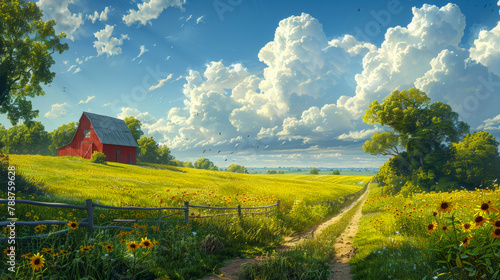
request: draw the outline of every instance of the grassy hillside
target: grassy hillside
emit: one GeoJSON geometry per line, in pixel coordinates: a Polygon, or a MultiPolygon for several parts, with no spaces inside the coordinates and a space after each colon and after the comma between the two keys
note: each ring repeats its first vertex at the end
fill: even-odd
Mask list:
{"type": "Polygon", "coordinates": [[[278,199],[284,202],[299,200],[307,203],[324,199],[331,199],[358,191],[370,180],[371,176],[288,175],[259,175],[241,174],[157,165],[138,166],[110,162],[106,165],[95,164],[78,157],[57,157],[22,155],[10,155],[11,165],[16,165],[18,171],[26,177],[35,179],[45,193],[82,200],[91,198],[103,204],[112,205],[138,205],[157,206],[163,200],[162,205],[176,205],[188,200],[191,204],[206,205],[230,205],[239,204],[248,206],[274,203],[278,199]]]}

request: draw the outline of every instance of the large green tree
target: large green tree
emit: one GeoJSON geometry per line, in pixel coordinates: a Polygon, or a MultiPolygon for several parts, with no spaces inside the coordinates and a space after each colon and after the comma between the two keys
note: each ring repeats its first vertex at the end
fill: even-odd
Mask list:
{"type": "Polygon", "coordinates": [[[462,142],[458,143],[453,143],[452,147],[454,151],[454,158],[448,165],[448,169],[450,174],[456,177],[460,185],[468,189],[481,188],[491,186],[500,176],[500,158],[498,150],[499,144],[493,135],[486,131],[480,131],[466,136],[462,142]]]}
{"type": "Polygon", "coordinates": [[[70,143],[76,131],[78,124],[77,122],[69,122],[71,123],[61,125],[56,129],[49,133],[49,134],[51,141],[50,146],[49,144],[49,149],[52,155],[57,155],[57,149],[61,147],[70,143]]]}
{"type": "Polygon", "coordinates": [[[52,57],[53,52],[61,53],[69,48],[60,41],[67,36],[63,33],[57,35],[54,30],[55,20],[42,21],[42,12],[35,3],[22,0],[2,0],[0,4],[0,57],[1,61],[0,68],[0,113],[5,114],[14,126],[21,118],[27,125],[38,116],[38,110],[33,110],[31,102],[25,98],[45,95],[41,85],[51,83],[56,74],[50,71],[50,67],[55,63],[52,57]]]}
{"type": "Polygon", "coordinates": [[[137,142],[144,134],[142,130],[141,129],[141,125],[142,125],[140,121],[134,117],[133,116],[129,116],[124,119],[124,121],[128,127],[131,132],[133,137],[136,141],[137,142]]]}
{"type": "Polygon", "coordinates": [[[2,139],[4,146],[3,150],[7,153],[14,154],[32,154],[49,155],[49,149],[50,137],[41,123],[42,122],[34,122],[30,125],[23,124],[19,125],[15,125],[9,128],[2,139]]]}
{"type": "Polygon", "coordinates": [[[218,170],[218,168],[213,162],[208,159],[204,158],[200,158],[194,163],[194,167],[198,169],[216,170],[218,170]]]}
{"type": "Polygon", "coordinates": [[[391,160],[382,166],[381,173],[386,175],[380,178],[385,184],[384,178],[390,178],[403,184],[411,184],[430,191],[445,176],[443,168],[452,156],[451,143],[457,143],[469,132],[469,126],[465,123],[458,120],[458,114],[452,110],[449,105],[439,102],[431,103],[429,97],[423,92],[415,88],[410,89],[401,91],[395,90],[380,103],[375,99],[366,111],[363,120],[369,124],[378,124],[391,130],[391,132],[375,133],[363,146],[364,151],[376,155],[392,155],[391,160]]]}
{"type": "Polygon", "coordinates": [[[143,162],[157,163],[159,159],[159,155],[158,152],[159,146],[155,140],[151,137],[142,136],[138,141],[139,148],[138,159],[143,162]]]}
{"type": "Polygon", "coordinates": [[[227,169],[228,172],[241,173],[248,173],[248,169],[243,166],[236,164],[230,164],[227,169]]]}

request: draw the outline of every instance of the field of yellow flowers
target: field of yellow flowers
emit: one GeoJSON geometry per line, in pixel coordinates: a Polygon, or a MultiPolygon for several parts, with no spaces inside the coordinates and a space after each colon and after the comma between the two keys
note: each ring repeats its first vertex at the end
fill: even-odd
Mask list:
{"type": "MultiPolygon", "coordinates": [[[[267,215],[245,216],[241,219],[236,216],[201,219],[191,218],[188,224],[179,220],[183,215],[173,216],[165,222],[159,223],[157,217],[170,214],[174,211],[113,210],[94,207],[94,225],[126,226],[130,229],[97,229],[92,232],[78,224],[87,216],[86,210],[53,208],[22,204],[16,204],[16,217],[21,221],[35,221],[50,220],[66,222],[44,225],[16,227],[16,236],[30,236],[48,234],[45,238],[26,239],[16,242],[17,269],[15,275],[3,270],[0,277],[23,279],[84,279],[189,279],[198,279],[217,270],[225,260],[236,257],[257,255],[271,250],[283,242],[284,237],[318,223],[339,211],[325,204],[307,208],[305,204],[326,199],[334,200],[344,195],[359,191],[372,177],[355,176],[251,175],[164,166],[134,166],[112,163],[105,165],[92,164],[80,158],[62,157],[22,156],[12,155],[10,161],[22,175],[24,185],[17,185],[17,198],[39,201],[66,203],[76,205],[84,205],[84,199],[92,198],[95,203],[114,206],[171,207],[183,206],[186,200],[192,205],[229,206],[257,206],[274,204],[278,199],[282,201],[280,209],[267,215]],[[128,222],[117,224],[114,219],[129,220],[128,222]]],[[[223,213],[210,210],[193,210],[193,216],[223,213]]],[[[6,245],[1,258],[4,263],[10,250],[6,245]]],[[[6,204],[1,204],[2,213],[6,213],[6,204]]],[[[4,228],[4,238],[9,234],[8,229],[4,228]]]]}
{"type": "Polygon", "coordinates": [[[500,201],[500,190],[498,185],[493,189],[479,189],[474,191],[460,190],[442,193],[419,193],[409,197],[381,195],[382,188],[374,187],[363,208],[363,216],[354,246],[359,247],[358,254],[351,260],[355,279],[500,279],[500,216],[498,208],[500,201]]]}

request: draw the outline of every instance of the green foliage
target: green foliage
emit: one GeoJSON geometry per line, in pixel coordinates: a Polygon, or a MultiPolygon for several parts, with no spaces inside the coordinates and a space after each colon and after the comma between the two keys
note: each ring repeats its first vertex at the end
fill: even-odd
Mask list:
{"type": "Polygon", "coordinates": [[[277,174],[277,171],[275,170],[267,170],[267,174],[277,174]]]}
{"type": "Polygon", "coordinates": [[[378,181],[386,185],[393,184],[392,190],[397,192],[408,182],[412,183],[405,189],[415,191],[423,190],[427,191],[435,190],[436,184],[443,178],[447,176],[443,167],[453,157],[452,143],[458,143],[469,130],[469,126],[465,123],[458,120],[458,114],[452,111],[450,106],[440,102],[430,103],[430,98],[423,92],[415,88],[411,88],[407,91],[393,91],[381,104],[375,99],[366,111],[363,120],[369,124],[378,124],[390,128],[392,132],[375,133],[363,146],[363,150],[374,155],[393,155],[381,168],[378,181]]]}
{"type": "Polygon", "coordinates": [[[186,161],[183,163],[183,167],[190,168],[194,168],[194,164],[193,166],[192,162],[188,161],[186,161]]]}
{"type": "Polygon", "coordinates": [[[91,156],[91,157],[90,161],[94,163],[102,164],[106,164],[106,155],[103,153],[102,152],[94,151],[91,156]]]}
{"type": "Polygon", "coordinates": [[[124,121],[127,126],[131,132],[133,137],[136,141],[136,142],[140,139],[142,135],[144,135],[143,131],[141,129],[141,123],[139,120],[132,116],[131,116],[124,118],[124,121]]]}
{"type": "Polygon", "coordinates": [[[45,130],[44,126],[39,122],[33,122],[29,125],[24,124],[11,126],[7,131],[0,132],[3,136],[1,140],[3,144],[3,152],[11,154],[32,154],[49,155],[49,150],[50,136],[45,130]]]}
{"type": "Polygon", "coordinates": [[[340,175],[340,171],[338,170],[333,170],[331,175],[340,175]]]}
{"type": "Polygon", "coordinates": [[[248,173],[248,170],[243,166],[236,164],[230,164],[227,169],[228,172],[241,173],[248,173]]]}
{"type": "Polygon", "coordinates": [[[310,171],[310,174],[318,175],[319,173],[318,169],[314,168],[313,167],[310,171]]]}
{"type": "Polygon", "coordinates": [[[493,135],[485,131],[480,131],[466,136],[462,142],[458,143],[453,143],[454,155],[454,160],[448,163],[448,169],[450,174],[456,177],[460,185],[472,190],[478,187],[488,187],[492,185],[494,180],[498,179],[500,172],[500,157],[498,151],[499,144],[493,135]]]}
{"type": "Polygon", "coordinates": [[[138,141],[139,149],[138,159],[142,162],[154,163],[165,164],[171,164],[174,159],[169,148],[165,146],[158,145],[156,141],[151,137],[142,136],[138,141]]]}
{"type": "Polygon", "coordinates": [[[68,49],[68,45],[59,42],[67,36],[63,33],[57,35],[54,30],[56,22],[52,20],[42,21],[42,10],[33,2],[5,0],[0,3],[0,56],[2,60],[0,67],[0,113],[6,114],[12,125],[16,125],[21,118],[29,125],[33,118],[38,117],[38,110],[33,111],[31,102],[25,98],[45,95],[41,85],[51,83],[55,76],[55,72],[50,72],[50,67],[55,63],[52,57],[53,52],[61,53],[68,49]]]}
{"type": "Polygon", "coordinates": [[[218,171],[218,167],[214,165],[215,164],[208,159],[204,158],[200,158],[194,163],[194,167],[198,169],[202,169],[218,171]]]}
{"type": "Polygon", "coordinates": [[[58,128],[51,132],[49,134],[51,141],[49,147],[49,148],[51,155],[57,155],[58,151],[57,149],[61,147],[70,143],[75,133],[78,126],[78,123],[74,122],[70,122],[69,124],[64,124],[58,127],[58,128]]]}

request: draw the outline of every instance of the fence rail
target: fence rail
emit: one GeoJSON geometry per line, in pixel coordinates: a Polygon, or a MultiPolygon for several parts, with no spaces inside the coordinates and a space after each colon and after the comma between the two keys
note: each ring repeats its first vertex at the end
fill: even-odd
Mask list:
{"type": "MultiPolygon", "coordinates": [[[[91,233],[95,229],[107,229],[111,228],[124,229],[134,229],[130,227],[116,226],[100,226],[94,225],[94,207],[109,209],[124,210],[179,210],[177,213],[159,217],[155,221],[161,223],[163,218],[184,213],[184,221],[189,224],[189,219],[199,219],[213,217],[238,215],[240,218],[243,215],[260,215],[274,212],[270,210],[263,212],[243,212],[240,210],[259,209],[266,209],[275,207],[278,212],[281,204],[279,199],[275,204],[266,206],[242,207],[239,205],[236,207],[216,207],[197,205],[190,205],[189,202],[184,202],[184,207],[141,207],[129,206],[119,207],[103,205],[92,202],[92,199],[85,199],[86,206],[58,203],[52,203],[35,201],[20,199],[15,199],[16,204],[28,204],[49,207],[67,208],[85,210],[87,211],[87,218],[83,219],[78,223],[80,227],[88,227],[91,233]],[[237,213],[229,213],[201,216],[189,215],[189,208],[195,208],[215,210],[237,210],[237,213]]],[[[360,191],[342,197],[336,200],[319,201],[305,206],[308,207],[322,203],[326,203],[332,206],[336,204],[340,205],[339,200],[343,198],[344,202],[359,196],[365,191],[369,184],[368,182],[360,191]]],[[[44,224],[48,225],[51,224],[60,225],[67,224],[68,221],[45,220],[43,221],[15,221],[16,225],[34,226],[44,224]]],[[[66,232],[67,229],[56,232],[33,236],[17,237],[14,239],[18,240],[22,239],[41,238],[66,232]]],[[[138,220],[119,220],[117,219],[112,222],[145,222],[138,220]]],[[[10,221],[0,221],[0,226],[10,225],[10,221]]],[[[7,199],[0,199],[0,204],[6,204],[10,201],[7,199]]],[[[5,242],[9,238],[0,238],[0,242],[5,242]]]]}
{"type": "MultiPolygon", "coordinates": [[[[184,213],[184,221],[189,224],[189,219],[206,218],[211,217],[237,215],[241,217],[243,215],[250,214],[255,215],[271,213],[273,211],[259,212],[242,212],[241,209],[264,209],[276,207],[279,212],[280,203],[279,199],[275,204],[266,206],[246,207],[242,207],[239,205],[236,207],[216,207],[196,205],[190,205],[189,202],[184,202],[184,207],[143,207],[129,206],[119,207],[103,205],[92,202],[92,199],[85,199],[86,206],[57,203],[42,202],[20,199],[16,199],[15,202],[19,204],[28,204],[46,207],[53,207],[86,210],[87,212],[87,217],[83,219],[78,223],[80,227],[88,227],[91,233],[95,229],[107,229],[111,228],[124,229],[134,229],[130,227],[116,226],[100,226],[94,225],[94,207],[100,208],[122,210],[143,210],[147,211],[164,210],[179,210],[178,212],[168,215],[155,218],[154,222],[168,222],[160,220],[164,218],[184,213]],[[230,213],[201,216],[190,215],[189,208],[198,208],[214,210],[237,210],[237,213],[230,213]]],[[[47,225],[52,224],[60,225],[70,223],[67,221],[46,220],[42,221],[15,221],[16,225],[34,226],[43,224],[47,225]]],[[[63,230],[57,232],[33,236],[20,237],[16,237],[15,240],[46,237],[50,235],[58,234],[66,232],[68,230],[63,230]]],[[[119,220],[117,219],[112,222],[145,222],[138,220],[119,220]]],[[[9,225],[12,221],[0,221],[0,226],[4,226],[9,225]]],[[[0,199],[0,204],[5,204],[10,201],[7,199],[0,199]]],[[[8,240],[8,238],[0,238],[0,242],[4,242],[8,240]]],[[[148,220],[150,223],[152,220],[148,220]]]]}

